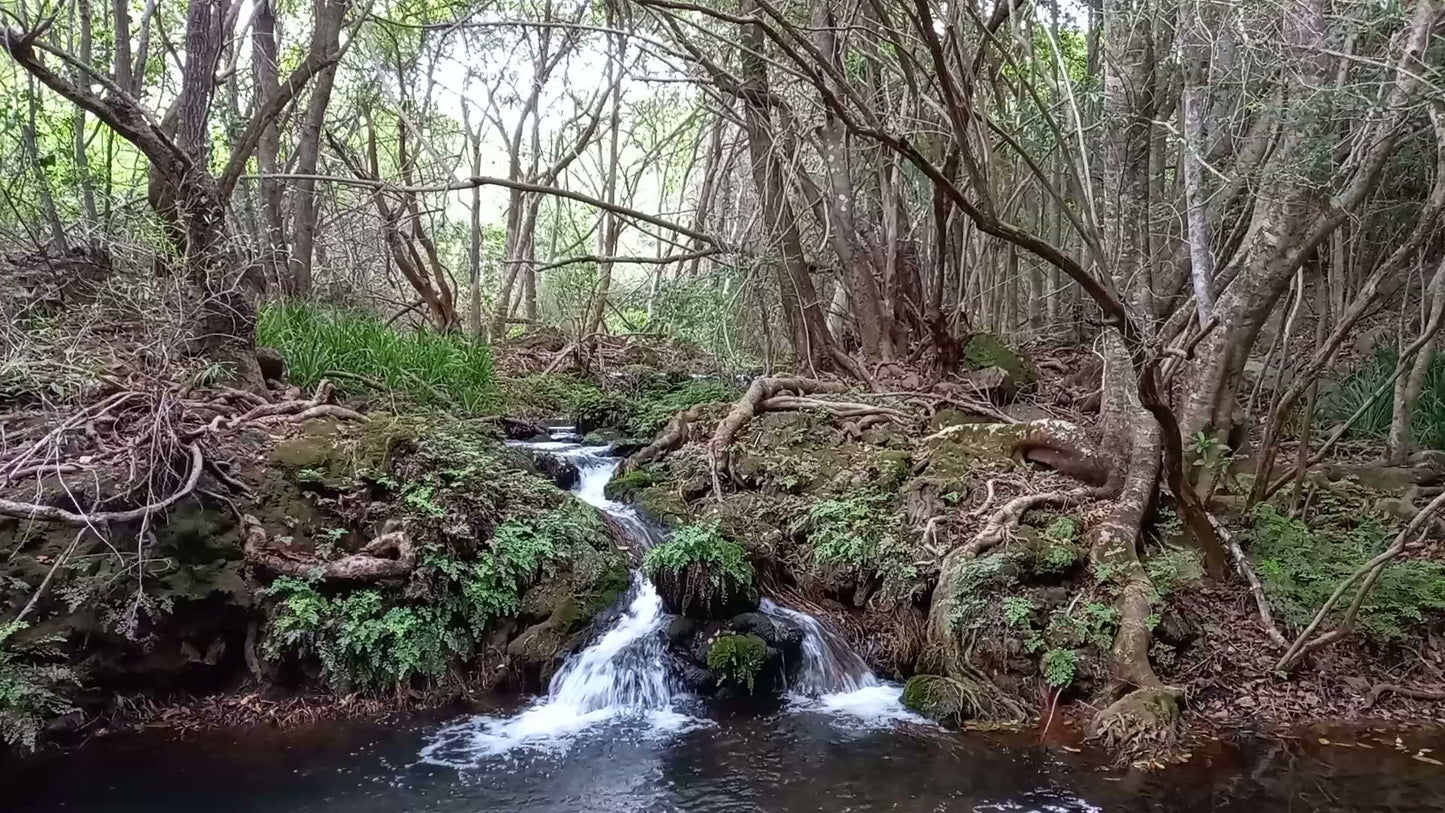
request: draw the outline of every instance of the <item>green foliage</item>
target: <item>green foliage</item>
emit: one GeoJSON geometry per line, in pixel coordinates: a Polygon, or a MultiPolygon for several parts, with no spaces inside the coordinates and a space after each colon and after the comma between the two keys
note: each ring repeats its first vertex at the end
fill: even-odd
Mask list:
{"type": "Polygon", "coordinates": [[[380,591],[367,588],[332,596],[321,593],[312,582],[283,576],[261,591],[261,595],[277,599],[262,652],[271,659],[289,650],[316,656],[321,664],[325,681],[339,692],[407,684],[415,676],[437,677],[444,671],[449,653],[460,649],[460,643],[453,635],[442,613],[434,607],[389,606],[380,591]]]}
{"type": "Polygon", "coordinates": [[[718,677],[721,683],[738,687],[745,687],[749,693],[753,692],[757,678],[767,660],[767,645],[758,635],[723,635],[714,642],[707,653],[707,665],[709,670],[718,677]]]}
{"type": "Polygon", "coordinates": [[[286,359],[291,380],[306,388],[328,377],[343,391],[359,394],[368,392],[367,380],[381,384],[417,405],[483,411],[495,406],[500,398],[495,382],[491,347],[458,334],[427,331],[401,332],[390,327],[374,314],[358,311],[338,310],[296,300],[264,305],[257,318],[257,343],[276,348],[286,359]]]}
{"type": "Polygon", "coordinates": [[[644,558],[644,569],[651,575],[665,570],[679,573],[690,566],[699,565],[706,569],[715,588],[752,586],[753,569],[746,556],[746,552],[740,544],[723,536],[715,525],[686,525],[675,530],[668,540],[650,549],[644,558]]]}
{"type": "Polygon", "coordinates": [[[1008,560],[1004,553],[997,552],[968,561],[962,565],[948,621],[952,627],[959,630],[979,629],[986,624],[988,605],[987,593],[991,590],[1002,589],[1014,585],[1017,580],[1007,569],[1008,560]]]}
{"type": "Polygon", "coordinates": [[[631,416],[627,423],[628,432],[635,437],[651,437],[657,434],[675,414],[699,404],[717,402],[733,402],[739,395],[738,388],[730,382],[703,379],[689,381],[677,386],[647,391],[640,394],[631,410],[631,416]]]}
{"type": "Polygon", "coordinates": [[[71,711],[72,707],[58,691],[64,685],[77,683],[73,673],[67,666],[45,663],[49,659],[59,656],[55,646],[62,640],[55,636],[23,643],[13,639],[28,626],[21,622],[10,622],[0,626],[0,743],[25,751],[33,750],[40,732],[48,721],[71,711]]]}
{"type": "MultiPolygon", "coordinates": [[[[1254,510],[1249,538],[1251,555],[1263,585],[1274,606],[1295,630],[1304,629],[1338,584],[1389,545],[1394,535],[1371,518],[1360,518],[1347,513],[1318,515],[1313,525],[1287,516],[1265,503],[1254,510]]],[[[1366,637],[1379,644],[1401,643],[1422,633],[1427,619],[1445,611],[1445,564],[1433,560],[1397,559],[1383,570],[1361,608],[1356,623],[1366,637]]],[[[1335,615],[1342,613],[1347,602],[1342,602],[1335,615]]]]}
{"type": "Polygon", "coordinates": [[[1077,544],[1078,530],[1076,520],[1062,515],[1049,524],[1044,530],[1042,544],[1034,560],[1033,569],[1039,575],[1060,575],[1075,565],[1083,553],[1077,544]]]}
{"type": "Polygon", "coordinates": [[[1049,685],[1056,688],[1063,688],[1073,683],[1076,677],[1079,663],[1078,653],[1071,649],[1051,649],[1045,653],[1041,660],[1041,665],[1045,681],[1049,685]]]}
{"type": "MultiPolygon", "coordinates": [[[[1398,361],[1398,347],[1387,343],[1377,346],[1371,358],[1361,365],[1347,371],[1325,388],[1318,407],[1318,416],[1328,423],[1342,423],[1371,398],[1377,390],[1389,380],[1398,361]]],[[[1411,417],[1414,437],[1421,446],[1445,451],[1445,355],[1437,353],[1432,357],[1418,401],[1411,417]]],[[[1383,438],[1388,435],[1392,414],[1392,388],[1386,387],[1383,396],[1376,400],[1352,427],[1348,436],[1361,438],[1383,438]]]]}
{"type": "Polygon", "coordinates": [[[1197,577],[1202,571],[1199,564],[1197,551],[1174,546],[1166,546],[1149,557],[1143,562],[1146,573],[1150,579],[1159,598],[1167,597],[1175,591],[1181,582],[1197,577]]]}
{"type": "Polygon", "coordinates": [[[1036,609],[1034,603],[1026,597],[1014,596],[1004,598],[1002,606],[1004,620],[1008,625],[1018,627],[1027,625],[1036,609]]]}
{"type": "Polygon", "coordinates": [[[891,509],[887,495],[867,492],[861,492],[851,497],[818,501],[809,507],[805,520],[814,560],[818,565],[850,567],[864,573],[874,573],[896,586],[906,585],[917,579],[917,571],[902,535],[900,515],[891,509]]]}

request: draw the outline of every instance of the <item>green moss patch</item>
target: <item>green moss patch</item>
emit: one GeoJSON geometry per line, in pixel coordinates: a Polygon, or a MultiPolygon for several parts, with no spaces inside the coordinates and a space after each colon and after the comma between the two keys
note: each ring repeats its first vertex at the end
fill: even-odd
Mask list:
{"type": "Polygon", "coordinates": [[[720,684],[746,689],[749,694],[754,691],[757,679],[767,661],[767,643],[755,634],[741,635],[728,635],[717,638],[709,649],[707,657],[707,668],[717,677],[720,684]]]}

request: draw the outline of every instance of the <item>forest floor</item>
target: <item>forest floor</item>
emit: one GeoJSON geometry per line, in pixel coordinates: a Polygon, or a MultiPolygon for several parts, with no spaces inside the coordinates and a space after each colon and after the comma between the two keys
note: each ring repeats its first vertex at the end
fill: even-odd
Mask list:
{"type": "MultiPolygon", "coordinates": [[[[0,498],[11,502],[0,524],[0,595],[20,623],[0,637],[0,666],[36,690],[24,719],[56,736],[137,722],[185,729],[250,721],[281,725],[542,687],[561,653],[576,645],[620,587],[607,530],[581,514],[535,463],[505,450],[502,438],[534,436],[540,424],[565,424],[631,454],[692,416],[664,455],[631,461],[609,490],[668,527],[705,526],[743,545],[763,591],[832,618],[879,673],[902,681],[941,668],[928,624],[945,555],[978,535],[992,511],[1015,497],[1061,488],[1066,478],[1043,458],[987,442],[979,427],[1065,421],[1092,432],[1101,368],[1090,348],[1053,346],[1022,357],[988,336],[967,348],[968,370],[946,380],[896,364],[871,371],[885,394],[849,390],[785,398],[739,427],[720,479],[707,442],[744,388],[685,345],[641,336],[582,348],[555,335],[532,336],[498,353],[487,403],[445,403],[446,379],[391,386],[370,376],[331,375],[293,356],[292,376],[263,400],[215,385],[204,367],[180,368],[153,335],[102,365],[118,328],[72,332],[57,325],[50,334],[72,336],[64,364],[35,331],[8,361],[0,498]],[[166,510],[134,512],[163,499],[166,510]]],[[[1236,575],[1210,582],[1167,501],[1150,511],[1141,557],[1155,589],[1151,662],[1163,682],[1182,691],[1185,720],[1194,735],[1331,722],[1443,723],[1445,570],[1438,544],[1410,551],[1380,582],[1356,633],[1311,656],[1286,676],[1274,670],[1281,648],[1264,633],[1253,596],[1236,575]]],[[[963,580],[948,627],[1009,707],[1043,730],[1073,720],[1080,731],[1109,698],[1119,583],[1090,560],[1084,540],[1101,517],[1101,505],[1031,511],[963,580]]],[[[1443,461],[1427,454],[1409,467],[1378,467],[1363,453],[1309,475],[1300,512],[1283,503],[1240,510],[1243,478],[1230,473],[1214,496],[1216,514],[1248,550],[1284,636],[1292,639],[1340,578],[1383,547],[1400,523],[1399,506],[1445,484],[1443,461]]],[[[956,708],[939,715],[965,726],[992,722],[956,708]]]]}

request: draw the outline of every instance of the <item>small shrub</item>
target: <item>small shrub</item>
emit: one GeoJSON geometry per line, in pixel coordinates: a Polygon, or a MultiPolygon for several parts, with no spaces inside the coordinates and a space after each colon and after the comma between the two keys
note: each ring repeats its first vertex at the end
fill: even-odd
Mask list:
{"type": "Polygon", "coordinates": [[[723,684],[746,688],[750,694],[754,691],[756,681],[767,660],[767,645],[758,635],[723,635],[713,643],[708,652],[707,667],[723,684]]]}
{"type": "Polygon", "coordinates": [[[48,721],[72,711],[72,707],[59,692],[60,686],[77,683],[74,673],[67,666],[45,663],[49,659],[59,656],[56,646],[62,639],[50,637],[22,644],[12,639],[27,627],[23,622],[10,622],[0,626],[0,743],[24,751],[34,750],[39,735],[48,721]]]}
{"type": "Polygon", "coordinates": [[[1044,654],[1041,663],[1044,678],[1047,684],[1056,688],[1063,688],[1073,683],[1076,677],[1079,663],[1078,653],[1071,649],[1051,649],[1044,654]]]}
{"type": "Polygon", "coordinates": [[[1036,608],[1032,601],[1025,597],[1010,596],[1003,599],[1003,614],[1005,622],[1010,626],[1018,627],[1027,626],[1036,608]]]}
{"type": "MultiPolygon", "coordinates": [[[[1270,600],[1295,631],[1305,627],[1341,581],[1387,547],[1395,535],[1370,518],[1358,519],[1345,514],[1319,516],[1314,526],[1282,514],[1269,503],[1256,507],[1252,519],[1250,554],[1270,600]]],[[[1431,560],[1396,560],[1383,570],[1361,608],[1356,624],[1368,639],[1381,644],[1399,643],[1420,634],[1428,618],[1445,611],[1445,564],[1431,560]]],[[[1335,620],[1349,602],[1341,602],[1335,620]]]]}
{"type": "Polygon", "coordinates": [[[814,561],[820,565],[850,567],[864,574],[877,574],[886,582],[901,587],[917,579],[917,571],[901,533],[900,516],[889,508],[887,495],[864,493],[847,498],[823,500],[811,505],[805,519],[809,540],[812,544],[814,561]]]}

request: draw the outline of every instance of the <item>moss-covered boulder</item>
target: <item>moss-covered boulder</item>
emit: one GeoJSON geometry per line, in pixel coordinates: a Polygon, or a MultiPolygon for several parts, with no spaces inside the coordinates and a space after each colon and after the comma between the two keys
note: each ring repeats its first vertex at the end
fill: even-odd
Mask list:
{"type": "Polygon", "coordinates": [[[668,540],[648,551],[643,564],[669,612],[700,620],[710,620],[728,617],[756,609],[760,600],[754,584],[754,571],[741,545],[721,534],[716,526],[689,525],[677,529],[668,540]]]}
{"type": "Polygon", "coordinates": [[[1013,350],[997,334],[981,333],[971,337],[964,347],[963,352],[965,362],[971,370],[980,370],[997,367],[1007,375],[1009,383],[1015,388],[1023,387],[1034,382],[1036,375],[1032,362],[1026,357],[1013,350]]]}

